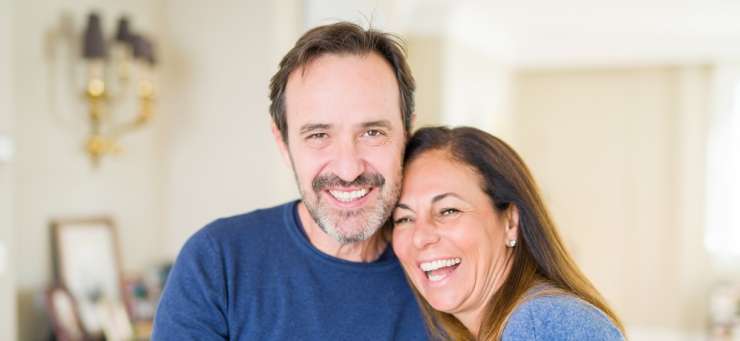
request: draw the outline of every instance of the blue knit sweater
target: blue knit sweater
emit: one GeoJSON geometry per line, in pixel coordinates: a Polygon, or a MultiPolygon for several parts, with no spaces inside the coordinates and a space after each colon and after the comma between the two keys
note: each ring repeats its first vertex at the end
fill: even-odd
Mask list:
{"type": "Polygon", "coordinates": [[[555,296],[539,296],[526,301],[516,308],[509,320],[504,330],[502,339],[506,341],[521,340],[561,341],[570,340],[588,340],[592,341],[609,340],[625,340],[621,333],[602,311],[575,297],[566,295],[557,295],[555,296]]]}
{"type": "Polygon", "coordinates": [[[181,251],[169,276],[155,319],[153,340],[185,341],[190,340],[426,340],[427,336],[420,312],[397,258],[390,247],[377,261],[369,263],[350,262],[327,255],[316,249],[305,236],[296,212],[296,201],[284,205],[215,221],[192,236],[181,251]]]}

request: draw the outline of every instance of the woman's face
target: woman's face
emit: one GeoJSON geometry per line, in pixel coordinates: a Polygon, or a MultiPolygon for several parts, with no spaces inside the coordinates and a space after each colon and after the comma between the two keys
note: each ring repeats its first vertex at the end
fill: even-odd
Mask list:
{"type": "Polygon", "coordinates": [[[446,151],[430,151],[422,154],[406,167],[401,197],[393,215],[394,226],[393,247],[413,284],[434,309],[457,315],[470,314],[478,316],[508,273],[507,258],[511,256],[511,249],[506,247],[507,240],[516,238],[516,223],[518,219],[515,209],[497,212],[488,196],[482,191],[480,176],[471,168],[449,158],[446,151]]]}

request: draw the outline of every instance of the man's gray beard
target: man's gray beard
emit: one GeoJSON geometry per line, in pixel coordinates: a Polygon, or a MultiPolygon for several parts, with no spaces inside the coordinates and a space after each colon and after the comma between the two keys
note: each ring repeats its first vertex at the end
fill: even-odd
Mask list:
{"type": "Polygon", "coordinates": [[[374,205],[369,207],[364,207],[358,210],[339,212],[340,217],[339,220],[344,220],[361,215],[366,215],[362,225],[358,232],[350,234],[341,232],[337,227],[341,221],[332,221],[332,208],[324,206],[322,208],[320,193],[311,190],[312,193],[306,193],[297,176],[294,169],[294,174],[303,202],[312,218],[324,232],[336,240],[343,245],[367,240],[375,234],[384,224],[391,214],[400,195],[401,184],[400,182],[401,177],[399,173],[396,177],[400,181],[393,184],[387,182],[381,187],[376,187],[380,192],[374,205]],[[313,194],[313,199],[309,199],[309,194],[313,194]],[[388,190],[385,193],[386,185],[388,190]]]}
{"type": "Polygon", "coordinates": [[[305,193],[303,196],[306,207],[312,217],[323,231],[338,241],[342,245],[368,240],[371,237],[380,229],[389,217],[398,197],[398,190],[391,190],[390,193],[384,193],[391,198],[385,198],[382,191],[373,206],[369,207],[365,207],[357,210],[336,212],[336,210],[321,204],[321,197],[316,193],[316,205],[312,202],[305,200],[305,193]],[[356,218],[359,216],[365,216],[360,218],[362,226],[358,229],[352,229],[351,233],[347,231],[342,231],[337,227],[345,225],[347,219],[356,218]]]}

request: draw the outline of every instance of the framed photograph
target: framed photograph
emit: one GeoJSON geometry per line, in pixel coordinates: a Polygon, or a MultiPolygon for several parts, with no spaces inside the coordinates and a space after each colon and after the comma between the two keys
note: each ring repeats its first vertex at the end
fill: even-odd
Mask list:
{"type": "Polygon", "coordinates": [[[76,303],[79,316],[80,323],[86,334],[97,336],[102,335],[105,330],[106,318],[100,314],[100,305],[117,304],[124,301],[120,261],[117,238],[115,228],[111,218],[107,217],[94,217],[81,219],[63,219],[51,221],[52,242],[55,270],[55,278],[59,286],[66,290],[76,303]]]}

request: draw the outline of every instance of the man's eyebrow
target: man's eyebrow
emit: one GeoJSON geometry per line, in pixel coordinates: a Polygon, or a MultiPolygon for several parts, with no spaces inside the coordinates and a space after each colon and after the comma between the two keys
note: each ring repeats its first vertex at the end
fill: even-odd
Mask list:
{"type": "Polygon", "coordinates": [[[386,120],[377,120],[375,121],[364,122],[360,125],[364,128],[375,127],[380,127],[388,129],[392,129],[392,126],[390,121],[386,120]]]}
{"type": "Polygon", "coordinates": [[[317,130],[326,130],[330,128],[331,126],[330,124],[316,123],[310,123],[302,126],[301,126],[300,130],[300,134],[303,134],[317,130]]]}

